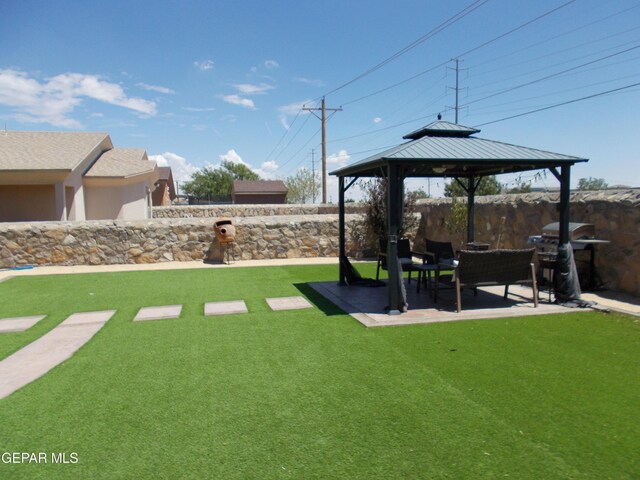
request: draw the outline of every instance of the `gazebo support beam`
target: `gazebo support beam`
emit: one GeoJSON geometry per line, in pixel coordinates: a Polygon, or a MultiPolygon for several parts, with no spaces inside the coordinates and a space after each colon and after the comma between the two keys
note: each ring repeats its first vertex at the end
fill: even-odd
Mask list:
{"type": "Polygon", "coordinates": [[[402,203],[403,200],[400,183],[402,181],[399,174],[399,169],[396,164],[392,163],[387,166],[387,222],[388,228],[387,251],[388,285],[388,313],[391,315],[401,314],[401,310],[400,305],[402,298],[401,290],[402,274],[398,267],[398,233],[401,221],[402,203]]]}
{"type": "Polygon", "coordinates": [[[342,286],[347,285],[346,278],[346,273],[343,259],[346,259],[346,239],[345,216],[345,193],[360,177],[353,178],[345,188],[345,177],[339,177],[339,280],[338,285],[342,286]]]}
{"type": "Polygon", "coordinates": [[[342,286],[346,285],[346,275],[345,268],[343,264],[343,258],[346,257],[346,242],[345,219],[345,190],[344,185],[345,181],[345,177],[339,177],[339,280],[338,285],[342,286]]]}
{"type": "Polygon", "coordinates": [[[475,232],[475,193],[480,180],[482,177],[478,180],[478,185],[475,180],[476,179],[475,175],[471,175],[468,179],[467,198],[467,243],[474,242],[475,232]]]}

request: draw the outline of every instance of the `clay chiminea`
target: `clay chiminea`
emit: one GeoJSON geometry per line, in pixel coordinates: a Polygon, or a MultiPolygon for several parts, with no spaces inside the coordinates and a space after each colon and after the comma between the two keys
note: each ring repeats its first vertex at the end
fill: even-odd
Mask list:
{"type": "Polygon", "coordinates": [[[235,227],[233,224],[231,219],[227,218],[220,218],[214,222],[214,228],[215,236],[219,243],[224,244],[231,243],[235,241],[235,227]]]}

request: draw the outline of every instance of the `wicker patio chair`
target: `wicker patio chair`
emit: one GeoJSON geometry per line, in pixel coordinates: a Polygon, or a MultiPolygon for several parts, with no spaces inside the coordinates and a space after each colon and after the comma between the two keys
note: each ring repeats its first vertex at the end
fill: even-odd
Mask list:
{"type": "Polygon", "coordinates": [[[533,262],[535,249],[513,250],[502,249],[500,250],[478,251],[470,251],[464,250],[459,253],[457,266],[455,270],[455,279],[457,303],[457,311],[461,312],[461,289],[468,287],[473,288],[485,286],[505,285],[504,300],[508,294],[509,285],[532,285],[534,306],[538,307],[538,298],[535,268],[533,262]]]}

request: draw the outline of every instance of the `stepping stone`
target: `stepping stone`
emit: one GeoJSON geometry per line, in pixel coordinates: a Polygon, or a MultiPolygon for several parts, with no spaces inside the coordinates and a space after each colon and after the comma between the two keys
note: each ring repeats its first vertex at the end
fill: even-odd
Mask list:
{"type": "Polygon", "coordinates": [[[230,314],[247,313],[248,311],[246,304],[242,299],[238,301],[223,301],[206,303],[204,307],[204,315],[206,316],[223,315],[230,314]]]}
{"type": "Polygon", "coordinates": [[[295,296],[291,297],[267,298],[266,300],[271,309],[275,311],[290,310],[304,309],[308,308],[312,308],[313,306],[307,299],[301,296],[295,296]]]}
{"type": "Polygon", "coordinates": [[[46,317],[46,315],[39,315],[35,316],[17,317],[12,318],[8,318],[0,319],[0,333],[6,333],[21,332],[27,330],[38,322],[46,317]]]}
{"type": "Polygon", "coordinates": [[[77,313],[70,316],[64,321],[43,336],[4,359],[0,363],[0,400],[45,374],[53,368],[68,359],[94,336],[114,314],[115,310],[97,312],[77,313]]]}
{"type": "Polygon", "coordinates": [[[168,306],[163,306],[149,307],[141,308],[138,313],[134,319],[134,321],[143,321],[165,319],[170,319],[177,318],[180,316],[182,305],[170,305],[168,306]]]}

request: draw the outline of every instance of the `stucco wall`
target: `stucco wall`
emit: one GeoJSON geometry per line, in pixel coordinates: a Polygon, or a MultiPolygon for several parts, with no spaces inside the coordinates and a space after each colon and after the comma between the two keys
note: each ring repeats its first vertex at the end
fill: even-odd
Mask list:
{"type": "Polygon", "coordinates": [[[148,186],[148,182],[141,182],[124,185],[112,186],[85,186],[87,217],[90,220],[119,219],[144,219],[148,218],[148,208],[146,192],[148,186]]]}
{"type": "Polygon", "coordinates": [[[53,185],[0,185],[0,222],[31,221],[52,221],[56,219],[55,189],[53,185]]]}

